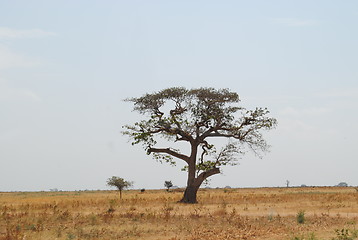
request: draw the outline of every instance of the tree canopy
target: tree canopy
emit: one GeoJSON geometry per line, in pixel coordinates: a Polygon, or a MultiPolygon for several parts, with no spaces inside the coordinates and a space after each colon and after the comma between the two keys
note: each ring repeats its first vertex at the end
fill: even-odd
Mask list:
{"type": "Polygon", "coordinates": [[[164,183],[164,187],[168,189],[167,190],[168,192],[170,188],[174,186],[173,185],[171,181],[165,181],[164,183]]]}
{"type": "Polygon", "coordinates": [[[134,182],[126,181],[122,178],[115,176],[113,176],[107,180],[107,185],[112,187],[116,187],[120,192],[120,197],[122,200],[122,190],[130,187],[134,184],[132,183],[134,182]]]}
{"type": "Polygon", "coordinates": [[[130,98],[125,100],[134,103],[134,110],[145,116],[146,119],[124,127],[123,133],[132,139],[132,144],[142,144],[147,153],[152,155],[155,159],[173,164],[175,164],[175,159],[180,159],[186,162],[185,168],[188,172],[187,189],[181,202],[196,202],[196,193],[202,182],[209,177],[220,172],[220,167],[227,165],[236,165],[238,157],[245,152],[246,147],[250,149],[258,155],[268,150],[269,146],[263,138],[262,130],[269,130],[275,127],[277,123],[276,119],[267,116],[270,112],[265,108],[256,108],[252,110],[248,110],[239,105],[240,100],[238,94],[227,89],[202,88],[194,89],[188,89],[181,87],[172,87],[153,93],[149,93],[137,98],[130,98]],[[189,143],[190,149],[190,154],[183,154],[180,150],[171,147],[159,148],[157,146],[159,137],[172,142],[177,142],[181,141],[189,143]],[[225,138],[229,140],[222,149],[216,149],[211,140],[215,138],[225,138]]]}

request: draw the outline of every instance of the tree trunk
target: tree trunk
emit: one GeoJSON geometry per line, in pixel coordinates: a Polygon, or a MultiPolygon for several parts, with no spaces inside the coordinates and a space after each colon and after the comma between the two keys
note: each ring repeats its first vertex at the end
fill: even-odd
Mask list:
{"type": "MultiPolygon", "coordinates": [[[[220,169],[218,168],[214,168],[202,173],[196,178],[194,177],[190,177],[191,175],[190,173],[189,176],[188,184],[183,197],[179,202],[185,203],[189,203],[194,204],[192,203],[197,203],[197,193],[200,187],[204,180],[213,175],[220,173],[220,169]]],[[[190,166],[189,168],[189,173],[190,171],[190,166]]]]}
{"type": "Polygon", "coordinates": [[[192,204],[197,203],[197,192],[200,186],[200,184],[196,184],[195,171],[196,173],[196,161],[197,153],[198,143],[191,143],[191,152],[190,159],[188,163],[188,176],[187,185],[183,198],[178,202],[186,203],[190,203],[192,204]]]}
{"type": "Polygon", "coordinates": [[[183,198],[178,202],[184,203],[188,203],[193,204],[197,203],[197,193],[200,186],[201,185],[196,186],[194,185],[190,185],[192,186],[187,186],[187,188],[185,190],[183,198]]]}
{"type": "Polygon", "coordinates": [[[220,173],[220,169],[216,167],[201,173],[199,176],[195,177],[196,169],[196,165],[197,149],[199,144],[196,141],[195,143],[191,143],[191,153],[190,158],[188,162],[188,175],[187,186],[185,190],[183,198],[178,202],[184,203],[188,203],[192,204],[197,203],[197,193],[199,188],[204,180],[213,175],[216,174],[220,173]]]}

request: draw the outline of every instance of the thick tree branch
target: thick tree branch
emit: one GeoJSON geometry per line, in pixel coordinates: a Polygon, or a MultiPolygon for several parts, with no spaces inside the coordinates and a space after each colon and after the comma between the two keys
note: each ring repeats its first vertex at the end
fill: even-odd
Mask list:
{"type": "MultiPolygon", "coordinates": [[[[232,129],[231,128],[231,133],[229,129],[225,129],[224,131],[228,133],[221,133],[217,131],[213,132],[209,133],[211,134],[206,135],[206,137],[217,137],[234,138],[240,140],[244,140],[247,135],[251,133],[251,132],[255,130],[253,129],[252,128],[245,131],[238,131],[237,133],[236,128],[234,133],[232,129]]],[[[222,130],[224,129],[220,129],[218,130],[222,130]]]]}
{"type": "Polygon", "coordinates": [[[168,148],[149,148],[147,152],[150,154],[151,153],[165,153],[183,160],[188,163],[189,163],[189,159],[190,159],[189,157],[183,154],[178,153],[168,148]]]}
{"type": "Polygon", "coordinates": [[[196,179],[197,182],[200,186],[202,182],[209,177],[213,175],[218,174],[220,173],[220,169],[216,167],[201,173],[196,179]]]}
{"type": "Polygon", "coordinates": [[[182,141],[189,141],[189,142],[193,140],[192,136],[179,128],[174,128],[170,126],[156,126],[154,127],[158,129],[156,129],[144,131],[144,132],[152,134],[161,133],[165,132],[166,133],[175,135],[179,135],[180,137],[181,138],[177,137],[177,141],[181,140],[182,141]]]}
{"type": "Polygon", "coordinates": [[[191,135],[182,130],[178,128],[173,128],[165,130],[168,131],[170,133],[176,134],[181,136],[180,140],[185,140],[191,142],[193,139],[191,135]]]}
{"type": "Polygon", "coordinates": [[[199,137],[201,141],[204,141],[204,139],[214,132],[217,132],[221,127],[222,126],[218,125],[214,127],[211,127],[208,129],[199,137]]]}
{"type": "Polygon", "coordinates": [[[239,134],[226,134],[215,132],[217,133],[212,133],[206,136],[209,137],[220,137],[233,138],[241,140],[241,135],[239,134]]]}

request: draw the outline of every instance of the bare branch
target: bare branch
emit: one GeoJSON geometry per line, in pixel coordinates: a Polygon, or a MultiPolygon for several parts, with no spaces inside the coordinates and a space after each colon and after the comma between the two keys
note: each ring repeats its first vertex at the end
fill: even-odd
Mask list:
{"type": "Polygon", "coordinates": [[[187,156],[183,154],[178,153],[174,151],[169,148],[150,148],[147,150],[148,154],[153,153],[165,153],[183,160],[188,163],[189,163],[190,158],[187,156]]]}

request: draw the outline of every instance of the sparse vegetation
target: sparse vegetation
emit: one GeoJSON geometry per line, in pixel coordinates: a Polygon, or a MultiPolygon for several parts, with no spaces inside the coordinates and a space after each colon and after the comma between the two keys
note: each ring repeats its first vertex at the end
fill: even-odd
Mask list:
{"type": "Polygon", "coordinates": [[[357,239],[358,235],[358,234],[357,230],[352,230],[354,231],[347,229],[343,228],[341,229],[336,229],[336,237],[332,238],[332,240],[352,240],[357,239]]]}
{"type": "Polygon", "coordinates": [[[198,197],[202,203],[192,205],[185,205],[176,202],[182,197],[182,192],[173,192],[168,194],[160,190],[146,190],[145,194],[141,194],[138,190],[128,190],[125,197],[121,201],[116,197],[117,191],[50,192],[6,193],[0,193],[0,240],[12,240],[25,239],[29,240],[46,239],[57,239],[61,240],[74,239],[100,239],[108,240],[112,239],[177,240],[192,240],[197,239],[220,240],[227,239],[286,240],[349,240],[357,239],[358,205],[358,197],[353,188],[342,187],[322,188],[308,188],[299,188],[230,189],[227,193],[222,189],[199,189],[198,197]],[[298,224],[296,218],[304,208],[304,224],[298,224]],[[329,204],[329,213],[326,211],[329,204]]]}
{"type": "Polygon", "coordinates": [[[305,223],[305,212],[302,210],[301,210],[297,213],[296,217],[297,223],[301,224],[305,223]]]}

